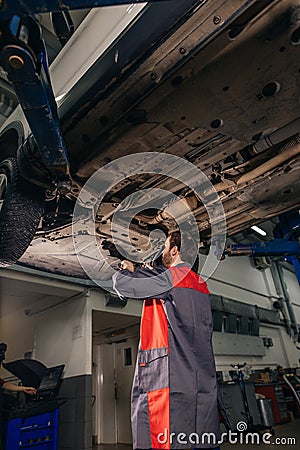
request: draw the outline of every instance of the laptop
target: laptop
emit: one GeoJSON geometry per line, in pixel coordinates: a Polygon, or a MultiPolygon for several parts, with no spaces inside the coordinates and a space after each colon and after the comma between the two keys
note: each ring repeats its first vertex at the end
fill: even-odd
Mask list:
{"type": "Polygon", "coordinates": [[[65,365],[61,365],[49,368],[46,369],[38,387],[36,397],[32,399],[33,401],[48,400],[52,399],[56,397],[60,388],[62,375],[65,365]]]}
{"type": "MultiPolygon", "coordinates": [[[[26,403],[11,407],[9,411],[9,419],[30,417],[35,415],[39,415],[50,411],[57,408],[57,401],[56,397],[58,394],[62,380],[62,376],[65,365],[54,366],[56,367],[46,368],[42,371],[43,375],[39,377],[40,381],[36,396],[28,395],[26,399],[26,403]]],[[[26,383],[26,385],[30,385],[30,383],[26,383]]],[[[22,366],[20,370],[22,373],[22,366]]],[[[19,378],[23,381],[21,377],[19,378]]]]}

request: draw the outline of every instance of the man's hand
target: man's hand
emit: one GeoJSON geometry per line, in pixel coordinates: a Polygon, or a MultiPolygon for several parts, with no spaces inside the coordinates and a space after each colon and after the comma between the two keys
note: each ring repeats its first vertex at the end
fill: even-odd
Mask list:
{"type": "Polygon", "coordinates": [[[24,392],[27,394],[32,395],[36,395],[37,391],[34,387],[23,387],[22,391],[23,389],[23,393],[24,392]]]}
{"type": "Polygon", "coordinates": [[[35,388],[33,387],[31,387],[19,386],[13,383],[9,382],[5,382],[3,385],[3,388],[9,391],[16,392],[25,392],[26,394],[35,395],[37,392],[35,388]]]}
{"type": "Polygon", "coordinates": [[[120,264],[121,271],[122,270],[128,270],[132,272],[134,272],[134,266],[132,262],[131,261],[123,260],[120,264]]]}

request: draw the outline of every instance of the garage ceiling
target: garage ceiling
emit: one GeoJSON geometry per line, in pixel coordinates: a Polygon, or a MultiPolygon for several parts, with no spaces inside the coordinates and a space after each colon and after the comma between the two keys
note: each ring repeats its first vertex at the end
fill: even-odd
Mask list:
{"type": "Polygon", "coordinates": [[[41,276],[39,272],[29,271],[21,268],[17,270],[10,270],[2,269],[0,273],[0,319],[11,315],[21,313],[28,316],[39,314],[38,312],[53,306],[73,296],[84,292],[87,286],[73,283],[67,283],[46,275],[41,276]]]}
{"type": "MultiPolygon", "coordinates": [[[[120,331],[123,329],[135,326],[135,325],[139,325],[139,317],[122,314],[113,313],[109,312],[97,311],[93,311],[93,336],[104,334],[109,334],[116,330],[120,331]]],[[[120,333],[120,339],[122,339],[122,335],[120,333]]]]}

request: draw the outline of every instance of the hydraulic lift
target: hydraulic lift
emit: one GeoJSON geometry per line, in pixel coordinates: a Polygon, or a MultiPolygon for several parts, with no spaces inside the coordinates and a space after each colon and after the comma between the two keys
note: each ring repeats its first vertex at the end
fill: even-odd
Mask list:
{"type": "Polygon", "coordinates": [[[292,263],[299,283],[300,285],[300,212],[297,210],[279,216],[279,221],[274,230],[274,235],[275,239],[267,242],[254,242],[247,244],[232,244],[228,246],[225,252],[225,255],[232,256],[240,256],[245,255],[254,257],[257,256],[283,256],[284,259],[292,263]]]}

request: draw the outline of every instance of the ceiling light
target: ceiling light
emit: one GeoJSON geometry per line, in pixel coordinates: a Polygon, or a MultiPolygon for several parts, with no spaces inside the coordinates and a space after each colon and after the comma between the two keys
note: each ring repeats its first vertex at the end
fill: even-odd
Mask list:
{"type": "Polygon", "coordinates": [[[252,228],[251,229],[258,233],[259,234],[263,236],[266,236],[267,234],[264,230],[255,225],[250,227],[252,228]]]}

